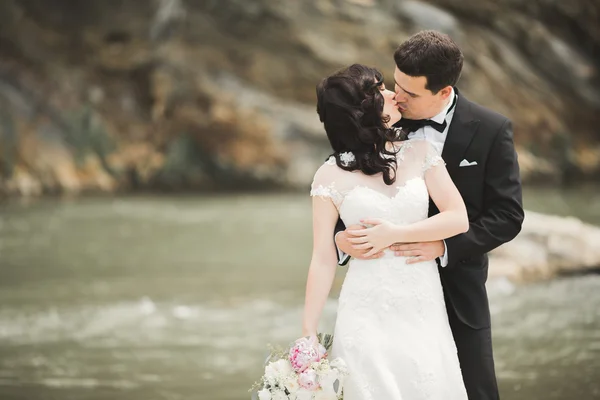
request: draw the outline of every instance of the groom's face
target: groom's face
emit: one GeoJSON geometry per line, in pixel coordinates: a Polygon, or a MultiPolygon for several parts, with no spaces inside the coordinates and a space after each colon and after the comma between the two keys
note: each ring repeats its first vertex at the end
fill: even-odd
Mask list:
{"type": "Polygon", "coordinates": [[[419,76],[415,77],[407,75],[401,71],[396,67],[394,74],[395,88],[395,100],[398,106],[398,110],[402,113],[402,118],[413,119],[429,119],[440,113],[446,104],[449,92],[444,89],[435,94],[426,88],[427,80],[426,76],[419,76]]]}

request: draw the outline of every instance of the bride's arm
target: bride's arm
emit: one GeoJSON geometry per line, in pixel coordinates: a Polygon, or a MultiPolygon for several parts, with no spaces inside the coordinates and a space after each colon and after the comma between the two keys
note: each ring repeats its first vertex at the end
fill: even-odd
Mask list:
{"type": "Polygon", "coordinates": [[[426,242],[445,239],[468,231],[469,223],[465,205],[459,192],[449,175],[445,166],[442,164],[428,170],[425,174],[425,180],[430,196],[440,211],[440,213],[424,220],[408,225],[400,226],[378,219],[366,219],[360,223],[375,225],[371,228],[357,231],[349,231],[350,234],[356,234],[356,238],[348,240],[354,243],[356,248],[366,249],[371,247],[371,251],[365,256],[378,252],[394,243],[403,243],[426,242]]]}
{"type": "Polygon", "coordinates": [[[424,220],[405,226],[398,226],[394,242],[421,242],[441,240],[466,232],[469,228],[468,216],[464,202],[458,190],[452,180],[445,166],[442,164],[428,170],[425,174],[425,179],[430,196],[438,208],[440,213],[424,220]]]}
{"type": "Polygon", "coordinates": [[[303,336],[317,335],[318,323],[323,309],[328,297],[335,275],[337,263],[337,257],[335,247],[331,239],[339,214],[331,199],[315,196],[312,201],[313,205],[313,249],[306,287],[305,302],[302,326],[303,336]]]}

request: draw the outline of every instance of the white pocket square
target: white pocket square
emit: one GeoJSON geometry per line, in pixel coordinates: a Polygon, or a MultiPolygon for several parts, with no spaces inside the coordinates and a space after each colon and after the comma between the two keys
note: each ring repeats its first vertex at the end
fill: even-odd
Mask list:
{"type": "Polygon", "coordinates": [[[459,167],[463,167],[476,166],[477,164],[477,162],[475,161],[470,162],[465,159],[464,159],[460,162],[459,167]]]}

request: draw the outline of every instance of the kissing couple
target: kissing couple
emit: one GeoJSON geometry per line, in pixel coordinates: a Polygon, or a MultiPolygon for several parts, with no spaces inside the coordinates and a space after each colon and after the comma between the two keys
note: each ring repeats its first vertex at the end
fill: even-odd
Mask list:
{"type": "Polygon", "coordinates": [[[387,89],[380,71],[357,63],[322,80],[317,87],[317,111],[333,150],[331,157],[316,171],[311,188],[313,221],[313,250],[308,275],[302,324],[303,336],[316,336],[321,313],[333,283],[337,265],[349,265],[340,294],[331,357],[342,357],[350,371],[344,386],[344,400],[499,400],[492,348],[490,312],[485,285],[488,273],[488,252],[518,235],[524,218],[519,167],[513,141],[512,123],[508,118],[468,100],[457,88],[464,56],[450,36],[434,31],[421,31],[402,43],[395,52],[394,91],[387,89]]]}

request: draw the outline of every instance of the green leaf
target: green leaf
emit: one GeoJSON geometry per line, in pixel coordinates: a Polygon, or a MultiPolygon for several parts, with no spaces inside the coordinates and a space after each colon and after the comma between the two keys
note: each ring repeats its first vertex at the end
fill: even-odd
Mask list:
{"type": "Polygon", "coordinates": [[[333,335],[331,334],[326,334],[320,333],[317,335],[319,342],[319,343],[323,345],[328,352],[331,348],[333,343],[333,335]]]}

